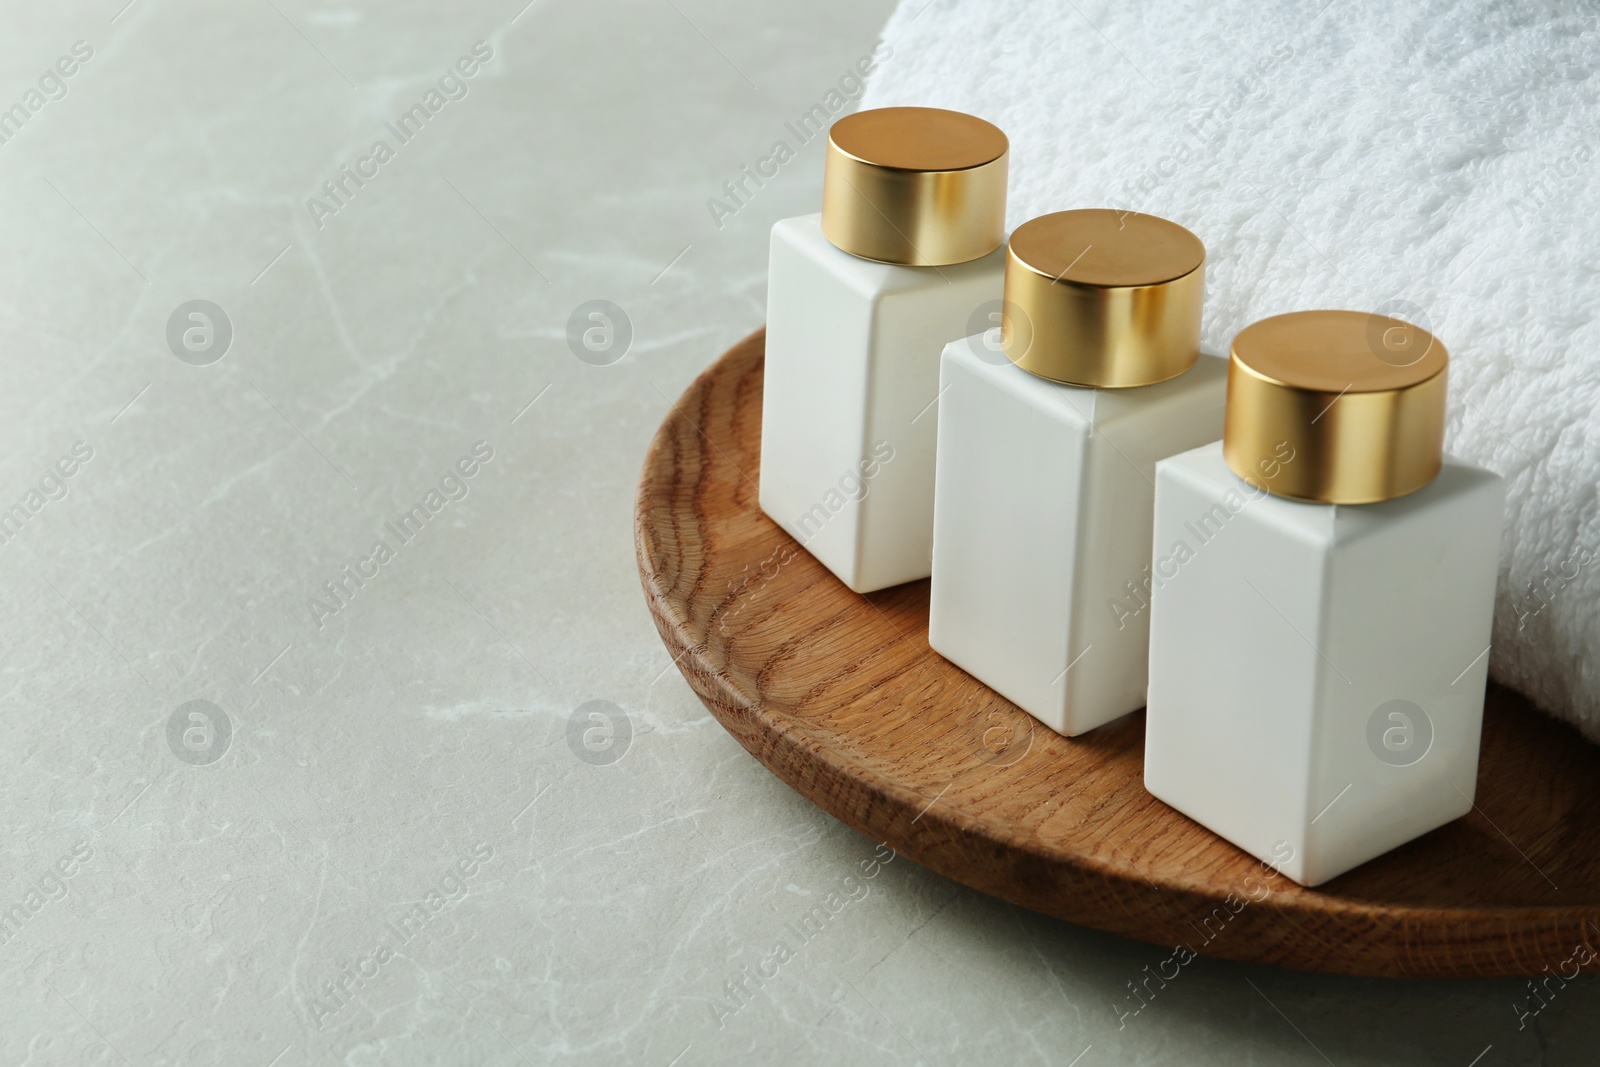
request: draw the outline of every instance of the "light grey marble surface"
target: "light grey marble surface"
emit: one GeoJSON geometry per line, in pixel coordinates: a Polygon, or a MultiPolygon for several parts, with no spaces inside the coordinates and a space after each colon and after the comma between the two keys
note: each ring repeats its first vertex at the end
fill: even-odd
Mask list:
{"type": "Polygon", "coordinates": [[[721,731],[673,670],[642,605],[630,539],[634,482],[649,436],[694,373],[762,320],[766,234],[772,220],[816,209],[822,153],[784,130],[872,47],[889,0],[737,3],[719,0],[389,2],[337,8],[290,0],[7,3],[0,42],[0,141],[0,504],[12,525],[0,525],[4,897],[0,901],[0,1064],[1078,1063],[1590,1064],[1600,1043],[1593,981],[1555,988],[1535,1014],[1523,982],[1403,983],[1314,976],[1196,960],[1137,1013],[1128,988],[1170,951],[1071,927],[993,901],[884,853],[788,791],[721,731]],[[578,359],[566,341],[572,311],[600,298],[624,308],[634,338],[621,360],[578,359]],[[719,226],[706,203],[782,138],[797,157],[719,226]],[[232,328],[225,353],[217,332],[174,355],[168,321],[189,300],[213,301],[232,328]],[[384,124],[433,101],[425,126],[403,143],[384,124]],[[832,891],[845,902],[812,934],[797,926],[832,891]],[[480,40],[492,56],[427,94],[480,40]],[[402,539],[387,528],[420,502],[428,522],[402,539]],[[587,718],[589,701],[615,704],[611,737],[587,718]]]}

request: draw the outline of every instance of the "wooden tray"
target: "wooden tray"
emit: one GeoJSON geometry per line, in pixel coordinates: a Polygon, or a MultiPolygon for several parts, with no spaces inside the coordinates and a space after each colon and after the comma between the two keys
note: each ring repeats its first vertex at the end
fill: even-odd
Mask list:
{"type": "Polygon", "coordinates": [[[929,649],[926,637],[928,590],[925,580],[863,597],[849,591],[759,510],[757,492],[764,336],[760,331],[736,345],[694,382],[661,426],[645,459],[636,510],[636,549],[646,600],[668,651],[707,707],[738,741],[789,786],[854,829],[961,883],[1042,913],[1168,947],[1183,945],[1200,954],[1306,969],[1376,976],[1463,977],[1569,973],[1600,945],[1600,751],[1508,690],[1490,688],[1475,812],[1314,890],[1300,888],[1147,794],[1142,787],[1142,712],[1074,740],[1056,735],[929,649]]]}

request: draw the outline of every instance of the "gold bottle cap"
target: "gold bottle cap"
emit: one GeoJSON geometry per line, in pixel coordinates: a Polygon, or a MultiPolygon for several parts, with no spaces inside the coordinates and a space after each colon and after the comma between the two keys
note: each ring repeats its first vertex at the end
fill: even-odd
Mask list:
{"type": "Polygon", "coordinates": [[[1395,498],[1425,487],[1442,467],[1448,357],[1445,346],[1424,329],[1388,316],[1337,309],[1282,314],[1250,325],[1234,338],[1230,357],[1223,449],[1228,467],[1245,481],[1281,496],[1308,501],[1341,504],[1369,503],[1395,498]]]}
{"type": "Polygon", "coordinates": [[[1198,358],[1204,285],[1205,246],[1185,227],[1155,216],[1107,209],[1084,209],[1048,214],[1025,223],[1011,235],[1005,271],[1001,342],[1008,357],[1020,368],[1047,379],[1081,386],[1113,388],[1149,385],[1172,378],[1191,367],[1198,358]]]}
{"type": "Polygon", "coordinates": [[[844,251],[865,259],[911,266],[939,266],[975,260],[992,252],[1003,242],[1009,140],[998,128],[981,119],[959,112],[923,107],[895,107],[858,112],[836,121],[830,129],[824,173],[822,228],[827,240],[844,251]]]}

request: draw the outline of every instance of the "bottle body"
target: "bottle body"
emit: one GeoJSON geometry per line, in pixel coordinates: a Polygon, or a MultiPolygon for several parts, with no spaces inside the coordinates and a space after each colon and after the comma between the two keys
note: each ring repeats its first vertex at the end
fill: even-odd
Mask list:
{"type": "MultiPolygon", "coordinates": [[[[1218,443],[1172,458],[1157,468],[1145,785],[1152,794],[1304,885],[1317,885],[1470,811],[1474,794],[1504,496],[1499,476],[1446,458],[1438,478],[1420,490],[1375,504],[1337,505],[1291,500],[1249,485],[1228,468],[1218,443]]],[[[1257,474],[1265,485],[1299,458],[1287,442],[1257,474]]]]}
{"type": "Polygon", "coordinates": [[[943,344],[967,332],[974,310],[1001,297],[1003,249],[967,263],[935,267],[913,267],[867,261],[836,248],[823,236],[819,214],[780,221],[773,228],[770,264],[759,498],[762,509],[855,592],[865,593],[930,575],[939,358],[943,344]]]}
{"type": "Polygon", "coordinates": [[[1059,733],[1075,736],[1145,705],[1149,615],[1129,590],[1142,589],[1150,560],[1155,462],[1221,436],[1226,372],[1224,360],[1203,354],[1191,369],[1159,384],[1129,389],[1093,389],[1062,384],[1029,374],[1009,362],[991,332],[949,344],[943,352],[929,636],[933,649],[1059,733]]]}

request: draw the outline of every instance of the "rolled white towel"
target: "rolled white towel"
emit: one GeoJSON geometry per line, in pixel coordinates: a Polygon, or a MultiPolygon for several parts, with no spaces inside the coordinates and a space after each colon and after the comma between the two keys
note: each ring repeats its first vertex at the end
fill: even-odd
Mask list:
{"type": "Polygon", "coordinates": [[[1203,237],[1209,253],[1205,344],[1217,352],[1247,323],[1280,312],[1325,306],[1384,311],[1431,329],[1451,350],[1448,450],[1507,476],[1509,497],[1490,663],[1492,675],[1600,742],[1600,141],[1600,23],[1578,2],[1545,6],[1471,0],[1434,5],[1346,0],[1268,6],[1229,0],[903,0],[883,31],[893,53],[875,76],[861,106],[928,105],[974,112],[1005,129],[1012,141],[1010,226],[1049,211],[1086,206],[1124,207],[1171,217],[1203,237]]]}

